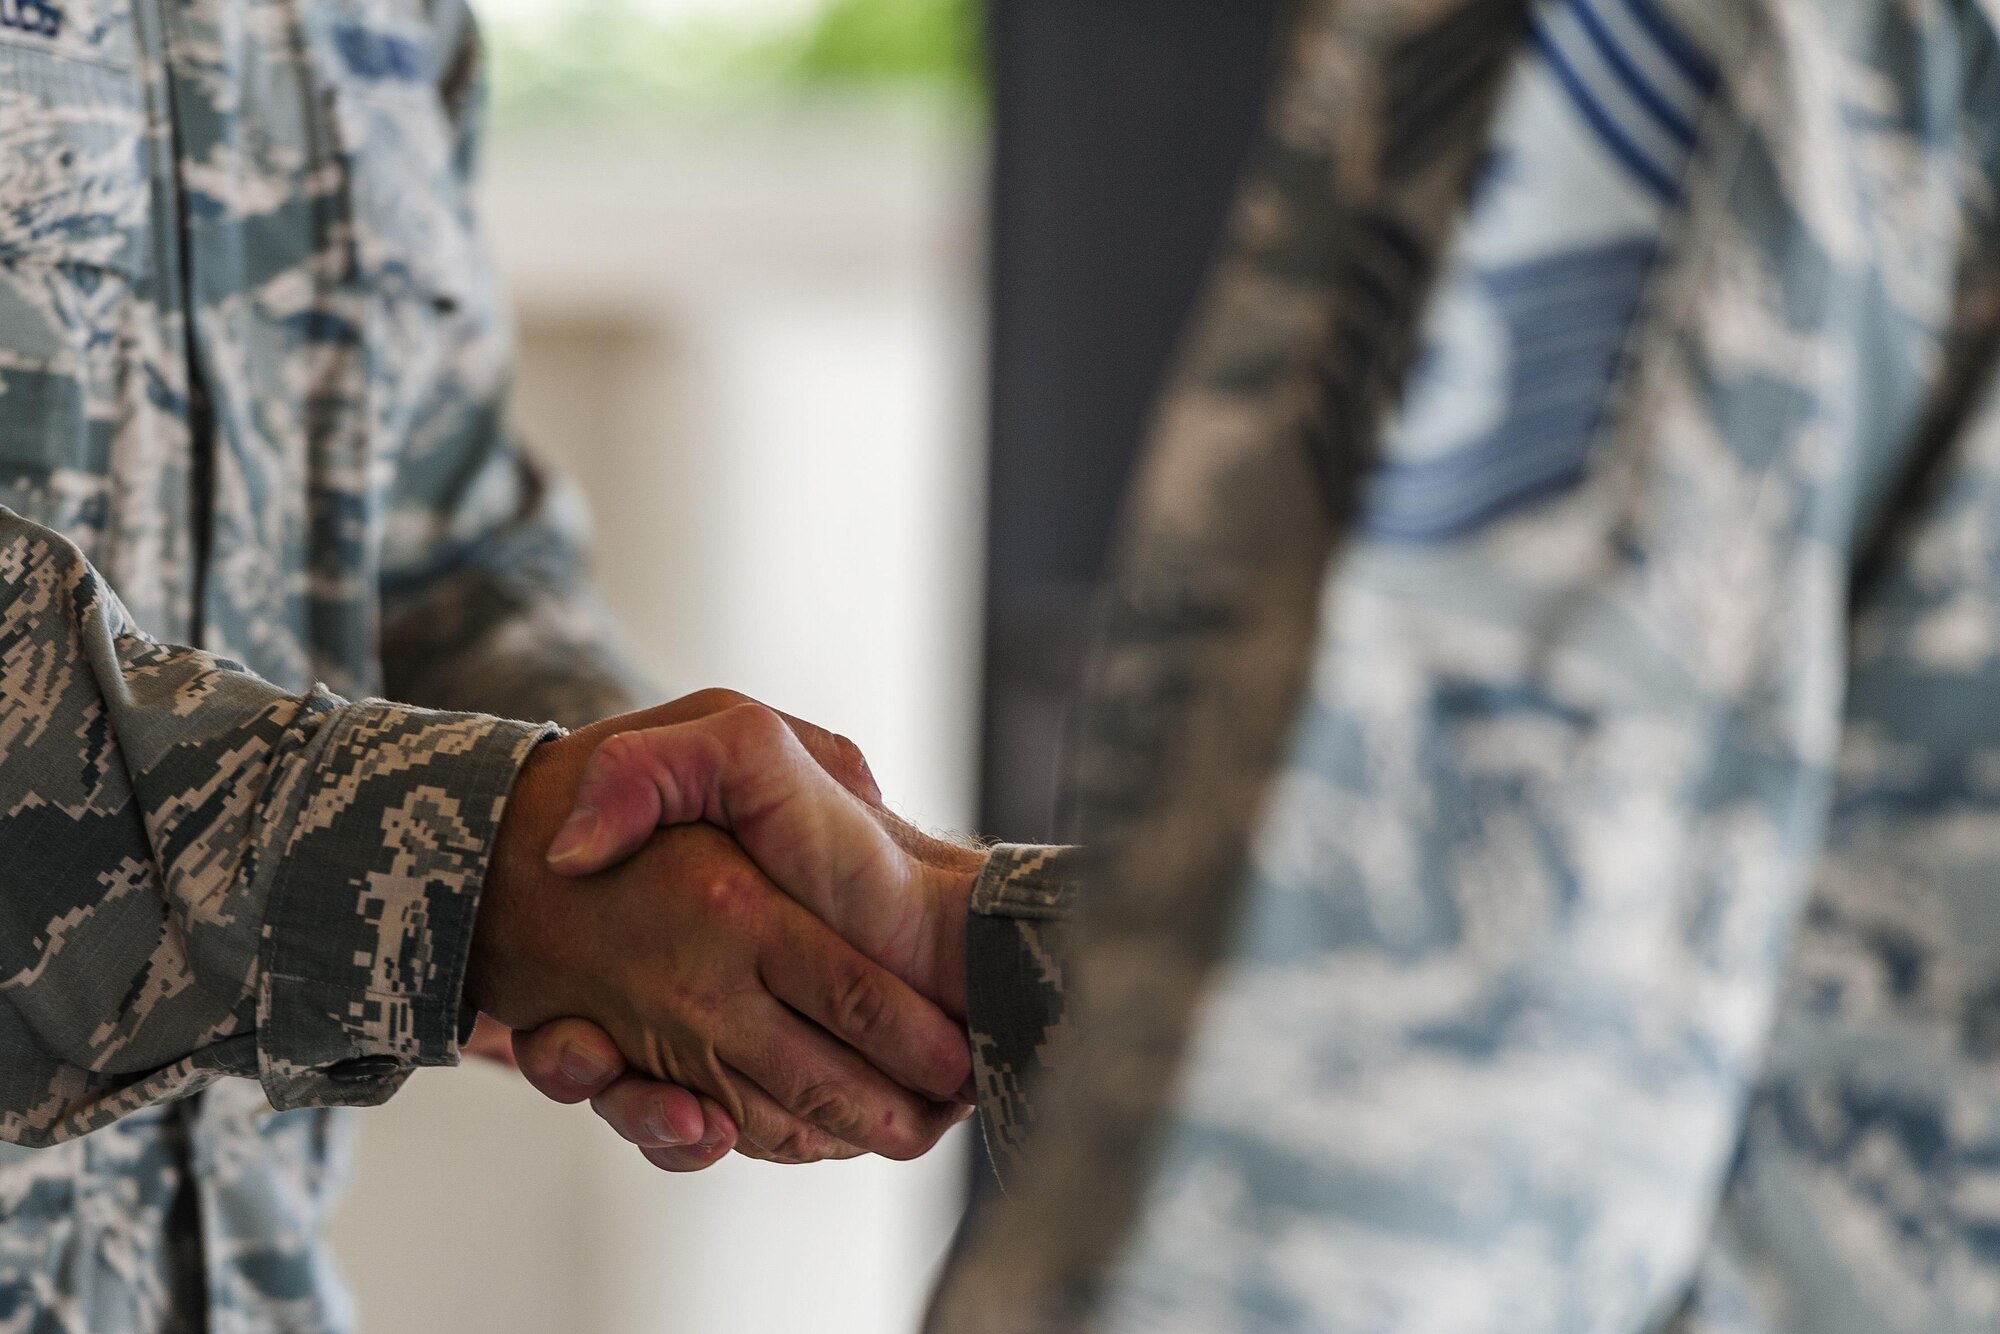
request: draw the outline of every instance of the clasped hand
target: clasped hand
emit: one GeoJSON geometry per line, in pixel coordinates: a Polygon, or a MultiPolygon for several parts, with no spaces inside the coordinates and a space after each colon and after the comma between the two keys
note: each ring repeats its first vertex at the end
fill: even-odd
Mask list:
{"type": "Polygon", "coordinates": [[[482,899],[466,981],[467,999],[516,1031],[515,1054],[531,1084],[561,1102],[591,1099],[598,1112],[660,1168],[704,1168],[734,1147],[751,1156],[794,1163],[872,1152],[901,1159],[920,1155],[967,1112],[970,1060],[963,1024],[962,936],[966,903],[983,855],[924,835],[886,812],[861,754],[845,740],[726,691],[711,691],[589,727],[537,748],[510,794],[482,899]]]}

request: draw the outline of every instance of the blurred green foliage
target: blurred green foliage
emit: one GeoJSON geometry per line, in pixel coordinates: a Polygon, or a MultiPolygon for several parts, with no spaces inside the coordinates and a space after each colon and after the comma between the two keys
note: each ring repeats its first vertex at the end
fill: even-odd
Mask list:
{"type": "Polygon", "coordinates": [[[664,20],[630,0],[578,0],[534,17],[489,17],[485,23],[496,108],[503,117],[612,114],[783,100],[816,93],[906,93],[971,103],[979,90],[976,0],[827,0],[801,20],[777,24],[715,18],[664,20]]]}

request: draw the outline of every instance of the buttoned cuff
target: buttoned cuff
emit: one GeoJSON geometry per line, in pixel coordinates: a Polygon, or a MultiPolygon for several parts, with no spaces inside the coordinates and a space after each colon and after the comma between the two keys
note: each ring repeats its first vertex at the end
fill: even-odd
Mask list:
{"type": "Polygon", "coordinates": [[[461,1038],[461,996],[478,900],[507,796],[533,746],[560,729],[484,716],[436,713],[370,700],[341,708],[288,781],[295,790],[275,795],[271,833],[258,850],[272,868],[262,947],[257,1023],[258,1075],[273,1107],[372,1105],[387,1100],[415,1067],[455,1063],[461,1038]]]}

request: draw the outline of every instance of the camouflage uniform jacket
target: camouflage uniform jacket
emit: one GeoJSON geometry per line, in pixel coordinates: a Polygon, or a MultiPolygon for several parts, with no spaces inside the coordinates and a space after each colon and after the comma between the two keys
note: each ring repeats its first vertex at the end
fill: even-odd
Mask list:
{"type": "Polygon", "coordinates": [[[383,1101],[416,1066],[456,1060],[460,986],[478,888],[504,794],[545,725],[491,716],[580,722],[630,704],[579,574],[574,516],[509,443],[500,408],[509,350],[497,294],[476,250],[467,203],[478,68],[467,11],[455,0],[0,0],[0,861],[0,1330],[326,1329],[348,1317],[312,1241],[343,1151],[343,1121],[325,1108],[383,1101]]]}
{"type": "Polygon", "coordinates": [[[1301,0],[1263,144],[1139,480],[1080,722],[1071,790],[1088,873],[1068,855],[1002,849],[979,888],[968,987],[988,1109],[1037,1120],[1009,1186],[942,1288],[932,1327],[941,1331],[1396,1331],[1400,1334],[1831,1334],[2000,1328],[2000,45],[1982,0],[1301,0]],[[1511,218],[1536,211],[1560,253],[1514,253],[1511,218]],[[1594,184],[1599,157],[1635,185],[1615,211],[1594,184]],[[1047,939],[1075,898],[1074,948],[1047,939]]]}

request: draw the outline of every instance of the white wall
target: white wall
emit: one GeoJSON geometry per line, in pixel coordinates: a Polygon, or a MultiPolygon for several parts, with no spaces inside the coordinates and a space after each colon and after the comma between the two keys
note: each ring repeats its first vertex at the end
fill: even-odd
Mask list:
{"type": "MultiPolygon", "coordinates": [[[[927,824],[963,827],[970,820],[980,521],[972,138],[922,117],[828,111],[782,121],[500,142],[488,167],[487,232],[516,296],[523,335],[519,415],[532,439],[576,473],[598,513],[600,580],[639,653],[671,692],[726,683],[853,736],[900,807],[927,824]]],[[[494,1071],[421,1073],[393,1104],[367,1116],[357,1181],[334,1232],[369,1328],[382,1334],[433,1330],[877,1334],[911,1327],[956,1214],[965,1130],[917,1165],[870,1160],[786,1170],[735,1159],[695,1178],[657,1174],[580,1109],[554,1108],[494,1071]]]]}

